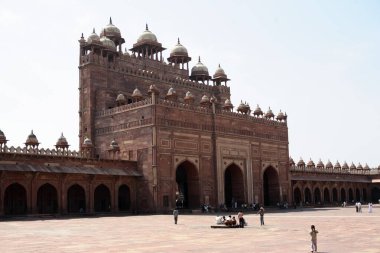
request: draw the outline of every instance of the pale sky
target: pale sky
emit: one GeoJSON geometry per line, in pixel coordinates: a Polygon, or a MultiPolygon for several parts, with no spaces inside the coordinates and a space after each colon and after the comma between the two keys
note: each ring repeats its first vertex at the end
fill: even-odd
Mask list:
{"type": "Polygon", "coordinates": [[[78,107],[79,103],[78,82],[79,39],[82,31],[86,39],[94,27],[98,35],[111,17],[125,39],[127,48],[131,48],[148,23],[150,29],[167,50],[163,53],[166,58],[179,37],[193,59],[189,67],[195,65],[199,54],[212,75],[220,62],[229,77],[233,104],[238,107],[240,100],[247,101],[254,110],[257,103],[265,112],[269,105],[276,115],[280,109],[288,114],[289,142],[290,154],[296,162],[302,157],[307,162],[311,157],[316,163],[320,157],[325,164],[329,158],[332,162],[367,163],[371,167],[377,167],[380,163],[380,1],[340,1],[336,0],[300,1],[237,1],[71,1],[12,1],[2,0],[0,10],[1,53],[0,70],[1,103],[0,110],[0,128],[9,140],[8,146],[22,146],[32,128],[43,148],[53,148],[62,131],[74,150],[78,150],[78,107]]]}

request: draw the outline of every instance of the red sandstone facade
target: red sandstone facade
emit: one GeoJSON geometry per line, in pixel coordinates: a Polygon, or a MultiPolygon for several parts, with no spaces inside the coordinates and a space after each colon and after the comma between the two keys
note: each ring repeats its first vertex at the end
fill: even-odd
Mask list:
{"type": "Polygon", "coordinates": [[[119,30],[111,21],[98,36],[94,31],[86,40],[83,36],[79,41],[80,50],[79,63],[79,118],[80,153],[71,152],[65,139],[60,138],[54,151],[39,150],[36,136],[29,136],[24,149],[7,148],[4,134],[0,135],[0,214],[87,212],[163,212],[174,208],[178,199],[184,208],[197,209],[202,203],[217,207],[221,204],[263,203],[267,205],[274,205],[279,202],[301,202],[313,204],[328,204],[352,200],[368,200],[377,196],[377,189],[373,184],[378,176],[378,169],[360,168],[342,168],[300,163],[296,165],[289,159],[287,115],[280,111],[276,117],[270,109],[264,114],[259,106],[252,112],[248,104],[241,102],[234,113],[228,84],[229,80],[223,69],[219,66],[212,78],[200,59],[190,72],[188,65],[191,60],[186,48],[178,42],[171,51],[166,61],[163,57],[164,48],[153,33],[147,27],[130,50],[131,54],[122,52],[123,39],[119,30]]]}

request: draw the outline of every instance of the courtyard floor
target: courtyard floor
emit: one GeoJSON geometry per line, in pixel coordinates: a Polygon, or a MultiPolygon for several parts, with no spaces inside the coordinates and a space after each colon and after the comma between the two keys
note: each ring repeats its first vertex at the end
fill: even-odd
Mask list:
{"type": "Polygon", "coordinates": [[[265,216],[265,226],[259,226],[259,216],[254,213],[244,215],[249,225],[243,229],[211,229],[209,225],[215,225],[215,214],[180,214],[178,224],[174,225],[172,215],[149,215],[112,217],[68,218],[38,220],[28,218],[16,220],[0,221],[0,252],[125,252],[132,253],[153,252],[157,253],[184,252],[274,252],[284,252],[288,253],[305,252],[310,252],[310,225],[314,224],[319,231],[318,238],[318,252],[340,253],[357,252],[380,253],[380,205],[374,205],[373,213],[369,213],[365,205],[362,213],[356,213],[354,207],[338,208],[314,208],[281,210],[269,209],[265,216]]]}

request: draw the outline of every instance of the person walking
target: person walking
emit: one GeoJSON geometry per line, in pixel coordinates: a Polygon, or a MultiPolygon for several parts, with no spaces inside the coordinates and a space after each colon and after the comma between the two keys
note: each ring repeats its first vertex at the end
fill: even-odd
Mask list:
{"type": "Polygon", "coordinates": [[[244,229],[245,221],[243,217],[243,215],[244,215],[242,211],[239,211],[238,215],[239,225],[242,229],[243,227],[244,229]]]}
{"type": "Polygon", "coordinates": [[[177,208],[173,210],[174,222],[176,224],[177,224],[179,212],[177,208]]]}
{"type": "Polygon", "coordinates": [[[256,213],[259,214],[260,214],[260,223],[262,227],[264,224],[264,215],[265,211],[263,207],[261,206],[258,212],[256,213]]]}
{"type": "Polygon", "coordinates": [[[311,225],[311,230],[310,234],[311,238],[311,252],[317,252],[317,237],[318,231],[316,230],[314,225],[311,225]]]}

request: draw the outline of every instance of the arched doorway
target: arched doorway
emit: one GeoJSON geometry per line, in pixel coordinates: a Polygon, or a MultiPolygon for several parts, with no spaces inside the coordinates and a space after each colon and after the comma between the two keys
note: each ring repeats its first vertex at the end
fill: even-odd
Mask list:
{"type": "Polygon", "coordinates": [[[19,215],[26,214],[27,212],[27,201],[26,192],[25,188],[21,185],[17,183],[13,183],[6,188],[4,196],[4,214],[7,215],[19,215]]]}
{"type": "Polygon", "coordinates": [[[243,174],[240,168],[236,164],[232,164],[226,168],[224,175],[224,186],[225,200],[225,204],[229,207],[230,207],[234,206],[236,201],[238,206],[245,202],[244,193],[244,183],[243,174]]]}
{"type": "Polygon", "coordinates": [[[357,187],[356,192],[355,196],[356,195],[355,197],[356,201],[361,201],[360,195],[360,191],[357,187]]]}
{"type": "Polygon", "coordinates": [[[118,194],[118,205],[119,211],[127,211],[130,209],[131,203],[130,194],[130,190],[128,186],[124,184],[119,187],[118,194]]]}
{"type": "Polygon", "coordinates": [[[199,180],[198,171],[195,165],[188,161],[184,161],[177,167],[176,172],[176,181],[178,189],[179,197],[183,204],[181,204],[183,208],[200,208],[200,199],[199,180]]]}
{"type": "Polygon", "coordinates": [[[104,184],[100,184],[102,185],[97,186],[94,193],[94,211],[97,212],[110,212],[111,210],[111,198],[109,189],[104,184]]]}
{"type": "Polygon", "coordinates": [[[367,197],[367,193],[365,188],[363,188],[363,201],[367,202],[368,201],[367,197]]]}
{"type": "Polygon", "coordinates": [[[333,202],[338,202],[338,193],[336,188],[333,188],[332,194],[333,202]]]}
{"type": "Polygon", "coordinates": [[[311,196],[311,192],[309,188],[307,186],[305,189],[305,194],[304,192],[305,198],[305,204],[310,204],[311,202],[311,198],[312,200],[311,196]]]}
{"type": "Polygon", "coordinates": [[[349,202],[353,202],[354,200],[353,190],[350,188],[349,189],[349,202]]]}
{"type": "Polygon", "coordinates": [[[46,183],[39,188],[37,194],[37,202],[38,212],[41,214],[50,214],[57,213],[58,207],[58,199],[57,192],[56,188],[52,185],[48,183],[46,183]]]}
{"type": "Polygon", "coordinates": [[[330,199],[330,194],[328,188],[325,188],[324,191],[324,203],[330,203],[331,202],[330,199]]]}
{"type": "Polygon", "coordinates": [[[264,172],[263,177],[263,181],[264,199],[264,203],[266,206],[271,205],[276,205],[279,201],[280,203],[280,193],[279,180],[277,172],[273,167],[268,167],[264,172]]]}
{"type": "Polygon", "coordinates": [[[68,189],[67,196],[67,211],[70,213],[75,213],[86,212],[86,203],[85,192],[83,188],[79,185],[78,184],[74,184],[68,189]]]}
{"type": "Polygon", "coordinates": [[[315,188],[314,193],[314,203],[316,204],[320,204],[321,202],[321,193],[319,189],[320,188],[315,188]]]}
{"type": "Polygon", "coordinates": [[[376,186],[372,188],[371,193],[371,198],[373,203],[378,203],[378,202],[380,199],[380,187],[378,186],[376,186]]]}
{"type": "Polygon", "coordinates": [[[341,191],[341,200],[342,202],[347,200],[346,197],[346,192],[344,188],[342,188],[341,191]]]}
{"type": "Polygon", "coordinates": [[[297,186],[294,190],[294,195],[293,199],[294,197],[294,202],[298,204],[299,203],[303,200],[302,199],[301,191],[297,186]]]}

